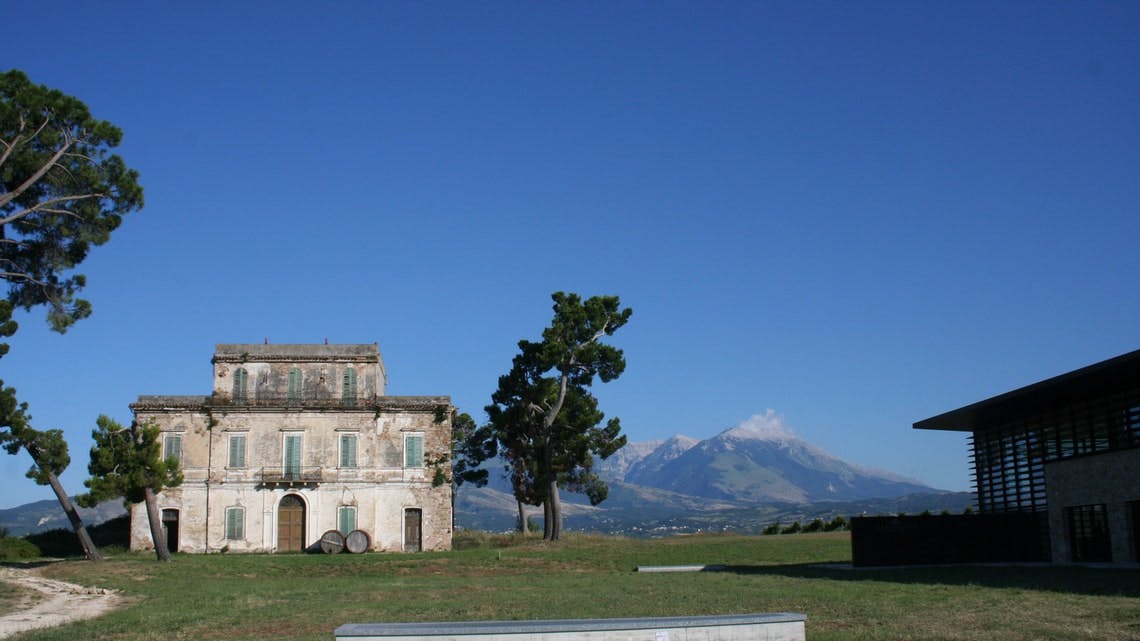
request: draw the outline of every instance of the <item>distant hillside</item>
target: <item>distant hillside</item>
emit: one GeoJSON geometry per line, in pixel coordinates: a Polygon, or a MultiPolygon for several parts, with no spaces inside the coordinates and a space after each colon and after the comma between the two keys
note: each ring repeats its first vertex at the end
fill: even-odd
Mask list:
{"type": "Polygon", "coordinates": [[[709,498],[755,502],[770,501],[792,503],[806,503],[825,500],[850,500],[872,498],[885,498],[935,491],[922,483],[848,463],[760,419],[725,431],[712,438],[691,445],[674,439],[666,442],[670,449],[662,453],[663,446],[630,467],[623,481],[709,498]]]}
{"type": "MultiPolygon", "coordinates": [[[[33,502],[12,508],[0,510],[0,527],[6,527],[10,536],[19,536],[55,529],[70,529],[71,525],[57,500],[52,499],[33,502]]],[[[127,513],[120,499],[102,503],[93,508],[77,508],[85,525],[94,526],[127,513]]]]}
{"type": "MultiPolygon", "coordinates": [[[[600,506],[590,506],[583,495],[562,494],[567,528],[629,534],[704,531],[758,532],[771,523],[855,515],[961,511],[973,504],[973,494],[943,492],[910,479],[845,462],[793,435],[769,412],[703,441],[680,435],[661,441],[631,443],[597,466],[598,473],[609,482],[610,493],[600,506]]],[[[462,487],[457,498],[457,523],[463,527],[493,530],[512,529],[518,510],[499,463],[490,463],[491,483],[485,488],[462,487]]],[[[528,514],[541,518],[541,509],[528,507],[528,514]]]]}

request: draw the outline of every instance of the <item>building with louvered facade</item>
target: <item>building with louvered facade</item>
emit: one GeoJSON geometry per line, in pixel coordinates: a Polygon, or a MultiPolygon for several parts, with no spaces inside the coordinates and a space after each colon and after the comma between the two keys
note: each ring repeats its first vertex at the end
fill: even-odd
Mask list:
{"type": "MultiPolygon", "coordinates": [[[[974,482],[978,511],[984,515],[1036,515],[1044,556],[1055,562],[1140,562],[1140,351],[1135,351],[914,423],[914,428],[970,432],[974,482]]],[[[1038,545],[1036,541],[1025,541],[1025,546],[1038,545]]]]}

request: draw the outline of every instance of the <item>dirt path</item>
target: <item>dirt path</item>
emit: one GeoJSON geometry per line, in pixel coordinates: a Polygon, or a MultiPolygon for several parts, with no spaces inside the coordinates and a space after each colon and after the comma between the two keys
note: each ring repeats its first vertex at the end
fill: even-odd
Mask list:
{"type": "Polygon", "coordinates": [[[34,569],[0,568],[0,580],[37,592],[23,597],[12,612],[0,617],[0,639],[29,630],[54,626],[78,620],[97,617],[113,609],[122,602],[122,598],[114,591],[98,588],[90,588],[38,576],[34,569]]]}

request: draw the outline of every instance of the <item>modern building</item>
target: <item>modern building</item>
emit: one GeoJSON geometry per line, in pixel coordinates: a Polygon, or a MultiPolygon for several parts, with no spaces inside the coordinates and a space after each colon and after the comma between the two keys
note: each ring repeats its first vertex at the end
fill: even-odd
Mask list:
{"type": "MultiPolygon", "coordinates": [[[[453,408],[448,396],[386,396],[386,373],[377,344],[307,345],[219,344],[213,356],[213,392],[207,396],[141,396],[130,406],[138,422],[156,424],[161,430],[164,456],[176,456],[181,462],[185,482],[157,495],[170,550],[189,552],[273,552],[315,549],[325,533],[334,530],[367,542],[367,549],[389,551],[445,550],[451,547],[450,433],[453,408]]],[[[137,504],[131,511],[131,550],[154,549],[144,504],[137,504]]]]}
{"type": "Polygon", "coordinates": [[[914,423],[914,428],[970,432],[977,508],[982,515],[1036,514],[1047,557],[1058,563],[1095,561],[1140,562],[1140,351],[1135,351],[914,423]]]}

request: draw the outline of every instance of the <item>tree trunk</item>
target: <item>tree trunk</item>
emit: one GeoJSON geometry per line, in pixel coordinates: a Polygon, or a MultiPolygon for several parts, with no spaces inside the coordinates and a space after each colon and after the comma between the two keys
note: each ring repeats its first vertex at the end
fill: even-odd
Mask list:
{"type": "Polygon", "coordinates": [[[162,528],[161,515],[158,509],[156,497],[153,489],[147,487],[144,492],[145,502],[152,539],[154,543],[156,555],[158,560],[164,562],[168,562],[172,559],[171,554],[168,548],[165,533],[162,528]]]}
{"type": "Polygon", "coordinates": [[[517,500],[517,523],[519,531],[525,535],[528,531],[528,526],[525,511],[524,504],[521,500],[517,500]]]}
{"type": "Polygon", "coordinates": [[[89,535],[75,507],[72,503],[55,474],[48,472],[49,484],[56,496],[69,520],[72,527],[78,538],[86,558],[93,561],[102,561],[103,557],[89,535]]]}
{"type": "Polygon", "coordinates": [[[560,540],[562,520],[560,502],[559,490],[556,480],[552,479],[549,483],[546,503],[549,507],[547,518],[547,522],[544,526],[544,538],[548,540],[555,541],[560,540]]]}

